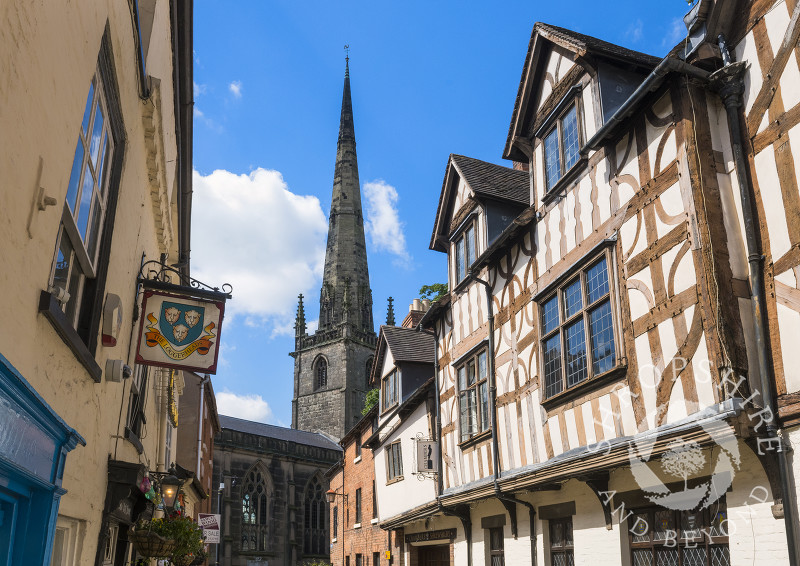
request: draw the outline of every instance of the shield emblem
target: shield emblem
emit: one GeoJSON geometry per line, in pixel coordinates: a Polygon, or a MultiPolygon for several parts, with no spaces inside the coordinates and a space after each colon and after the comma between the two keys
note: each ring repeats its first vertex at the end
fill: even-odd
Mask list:
{"type": "Polygon", "coordinates": [[[162,305],[159,321],[159,325],[162,335],[172,344],[179,347],[192,343],[200,337],[203,328],[204,312],[204,307],[164,301],[162,305]]]}

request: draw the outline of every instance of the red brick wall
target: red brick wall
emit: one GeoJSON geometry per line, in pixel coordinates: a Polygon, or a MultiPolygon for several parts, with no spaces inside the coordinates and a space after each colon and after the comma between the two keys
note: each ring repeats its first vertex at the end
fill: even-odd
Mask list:
{"type": "Polygon", "coordinates": [[[372,523],[373,515],[373,490],[374,468],[372,451],[362,447],[360,462],[355,462],[357,441],[363,442],[371,433],[371,423],[367,421],[359,426],[362,435],[349,435],[345,439],[343,464],[331,478],[331,489],[347,495],[347,505],[342,497],[336,496],[334,504],[330,505],[330,524],[333,528],[333,508],[338,506],[339,512],[338,533],[331,532],[331,539],[337,537],[337,542],[331,542],[331,561],[334,566],[346,566],[342,556],[349,557],[350,566],[355,566],[357,553],[363,556],[363,566],[403,566],[398,544],[402,537],[402,531],[387,532],[372,523]],[[360,528],[354,528],[355,521],[356,493],[357,488],[361,488],[362,500],[362,520],[360,528]],[[373,564],[373,552],[379,552],[381,556],[379,565],[373,564]],[[392,550],[392,560],[385,559],[385,550],[392,550]]]}

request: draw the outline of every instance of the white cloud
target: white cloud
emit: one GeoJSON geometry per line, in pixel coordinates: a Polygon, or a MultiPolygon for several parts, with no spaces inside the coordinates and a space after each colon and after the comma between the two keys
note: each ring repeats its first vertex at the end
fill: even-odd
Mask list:
{"type": "Polygon", "coordinates": [[[234,81],[229,84],[229,91],[233,94],[235,98],[241,98],[242,94],[242,85],[241,81],[234,81]]]}
{"type": "Polygon", "coordinates": [[[306,294],[319,283],[323,271],[327,222],[317,197],[297,195],[289,190],[280,172],[259,168],[250,173],[238,175],[224,170],[217,170],[205,176],[194,170],[193,177],[194,190],[192,226],[192,276],[215,286],[229,282],[233,287],[233,298],[226,306],[226,319],[243,315],[245,323],[251,326],[272,325],[280,334],[289,322],[293,326],[298,292],[306,294]]]}
{"type": "Polygon", "coordinates": [[[641,19],[637,19],[636,21],[630,24],[624,36],[632,42],[636,43],[640,41],[643,35],[643,23],[641,19]]]}
{"type": "Polygon", "coordinates": [[[663,47],[673,48],[676,44],[687,36],[687,30],[682,18],[674,18],[670,24],[665,37],[662,43],[663,47]]]}
{"type": "Polygon", "coordinates": [[[261,395],[251,394],[239,395],[226,388],[221,392],[215,394],[217,409],[220,414],[248,420],[272,424],[277,424],[272,410],[267,402],[263,399],[261,395]]]}
{"type": "Polygon", "coordinates": [[[408,264],[411,258],[406,248],[406,240],[403,232],[404,224],[400,221],[398,211],[396,206],[399,199],[396,189],[382,180],[364,183],[363,190],[366,201],[366,221],[365,228],[372,244],[377,250],[387,251],[395,255],[402,264],[408,264]]]}
{"type": "Polygon", "coordinates": [[[207,88],[205,84],[199,84],[193,81],[193,96],[196,100],[199,96],[205,93],[207,88]]]}

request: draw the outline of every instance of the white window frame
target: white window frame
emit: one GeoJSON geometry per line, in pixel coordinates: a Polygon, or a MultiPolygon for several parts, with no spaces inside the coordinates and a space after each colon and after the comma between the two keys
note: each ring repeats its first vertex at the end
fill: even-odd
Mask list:
{"type": "Polygon", "coordinates": [[[459,232],[457,236],[453,239],[452,248],[454,283],[454,287],[466,279],[469,273],[470,268],[477,258],[478,254],[479,228],[477,217],[472,217],[459,232]],[[469,244],[470,241],[472,245],[470,249],[469,244]]]}
{"type": "Polygon", "coordinates": [[[98,272],[98,260],[109,201],[110,179],[115,150],[108,101],[98,68],[90,84],[67,185],[67,194],[63,205],[61,221],[57,235],[54,256],[50,272],[48,289],[53,293],[62,297],[61,306],[72,326],[77,329],[84,304],[84,292],[88,279],[96,279],[98,272]],[[78,221],[86,226],[82,237],[78,221]],[[83,197],[91,191],[88,202],[83,197]],[[98,116],[102,116],[102,125],[98,121],[98,116]],[[68,295],[61,293],[62,288],[68,295]]]}
{"type": "Polygon", "coordinates": [[[463,443],[490,430],[491,419],[488,386],[489,361],[487,348],[480,348],[457,365],[455,371],[458,391],[459,421],[459,442],[463,443]],[[464,414],[473,409],[475,414],[471,416],[474,427],[465,431],[464,414]],[[467,396],[474,391],[475,397],[474,405],[470,407],[467,396]],[[481,375],[480,358],[484,358],[484,365],[485,375],[481,375]],[[469,383],[469,377],[470,367],[474,375],[472,384],[469,383]],[[485,398],[480,395],[483,389],[486,393],[485,398]]]}
{"type": "Polygon", "coordinates": [[[400,386],[401,388],[401,371],[396,367],[392,372],[383,377],[381,383],[381,391],[380,395],[381,399],[381,413],[385,412],[397,405],[400,401],[401,395],[400,386]],[[390,384],[394,387],[390,390],[390,384]],[[388,394],[391,391],[393,395],[388,394]]]}
{"type": "Polygon", "coordinates": [[[56,532],[63,533],[61,540],[62,544],[60,553],[61,559],[60,563],[55,562],[57,551],[55,547],[56,541],[55,536],[53,551],[51,558],[51,566],[75,566],[80,563],[82,546],[82,542],[85,535],[85,522],[77,519],[59,515],[56,522],[56,532]]]}

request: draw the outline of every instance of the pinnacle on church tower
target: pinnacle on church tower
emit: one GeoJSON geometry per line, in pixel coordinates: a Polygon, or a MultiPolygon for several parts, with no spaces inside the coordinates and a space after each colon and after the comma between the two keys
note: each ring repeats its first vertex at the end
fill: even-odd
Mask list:
{"type": "Polygon", "coordinates": [[[346,321],[361,331],[374,332],[372,316],[372,298],[370,289],[357,160],[355,133],[350,85],[349,56],[346,64],[338,141],[329,222],[329,228],[320,303],[319,329],[327,329],[346,321]]]}
{"type": "Polygon", "coordinates": [[[386,326],[395,326],[395,315],[393,305],[393,297],[388,297],[388,304],[386,322],[386,326]]]}
{"type": "Polygon", "coordinates": [[[307,328],[304,309],[303,299],[304,297],[302,293],[298,295],[298,305],[296,317],[295,327],[296,333],[296,337],[301,337],[305,335],[307,328]]]}

